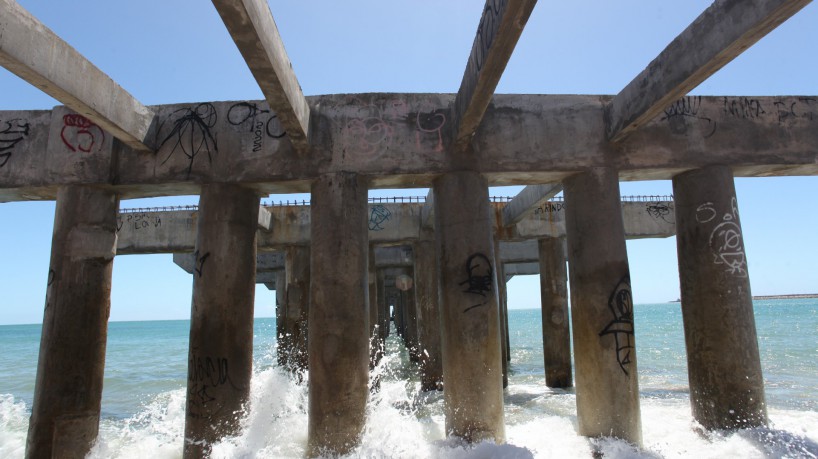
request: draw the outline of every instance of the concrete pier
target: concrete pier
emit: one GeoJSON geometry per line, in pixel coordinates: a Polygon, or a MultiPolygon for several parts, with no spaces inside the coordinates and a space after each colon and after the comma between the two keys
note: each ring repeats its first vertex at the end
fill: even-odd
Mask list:
{"type": "Polygon", "coordinates": [[[242,413],[249,398],[252,370],[253,324],[256,260],[256,230],[258,222],[259,198],[254,190],[233,184],[204,184],[201,191],[196,246],[196,264],[193,276],[193,288],[189,348],[184,453],[184,457],[200,457],[208,455],[210,444],[226,436],[238,434],[242,413]]]}
{"type": "Polygon", "coordinates": [[[495,241],[495,264],[496,270],[498,305],[499,313],[501,338],[500,342],[501,350],[502,382],[502,386],[504,389],[508,387],[508,370],[510,359],[509,351],[508,324],[508,319],[506,307],[507,294],[506,287],[505,273],[499,252],[499,241],[495,241]]]}
{"type": "Polygon", "coordinates": [[[499,443],[505,441],[503,402],[500,331],[496,270],[494,266],[492,225],[493,217],[489,209],[487,180],[478,173],[466,171],[446,174],[439,177],[433,182],[435,229],[440,277],[443,370],[445,383],[444,398],[446,433],[471,441],[490,439],[499,443]]]}
{"type": "Polygon", "coordinates": [[[612,436],[626,440],[638,446],[641,442],[641,428],[633,315],[633,307],[624,229],[621,211],[617,170],[609,168],[594,168],[564,180],[567,240],[572,308],[572,322],[575,357],[578,433],[591,437],[612,436]]]}
{"type": "Polygon", "coordinates": [[[308,318],[310,287],[310,246],[289,246],[285,252],[286,308],[286,327],[284,331],[288,338],[289,352],[288,364],[290,369],[296,371],[302,371],[308,369],[307,352],[308,318]]]}
{"type": "Polygon", "coordinates": [[[380,303],[378,303],[378,275],[376,267],[375,246],[370,244],[369,248],[367,281],[368,281],[369,324],[370,348],[370,368],[374,368],[380,360],[380,327],[381,327],[379,319],[380,311],[380,303]]]}
{"type": "Polygon", "coordinates": [[[544,365],[546,385],[553,388],[566,388],[573,386],[568,303],[566,257],[563,238],[545,238],[538,241],[539,253],[542,320],[544,365]]]}
{"type": "Polygon", "coordinates": [[[438,292],[437,259],[434,241],[427,239],[415,243],[413,247],[416,297],[418,320],[418,334],[421,381],[421,391],[443,390],[443,370],[442,365],[440,315],[438,292]]]}
{"type": "Polygon", "coordinates": [[[407,275],[413,280],[410,288],[401,291],[405,314],[405,340],[410,360],[413,362],[419,362],[420,359],[419,354],[418,331],[418,306],[416,300],[414,276],[414,272],[410,269],[407,275]]]}
{"type": "Polygon", "coordinates": [[[286,271],[283,269],[275,272],[276,318],[276,322],[277,356],[277,362],[280,367],[284,368],[288,368],[289,364],[289,351],[290,349],[289,338],[286,332],[286,325],[287,321],[286,316],[287,305],[286,284],[286,271]]]}
{"type": "Polygon", "coordinates": [[[60,187],[57,196],[50,266],[47,276],[47,289],[35,389],[26,447],[26,457],[83,457],[90,449],[97,437],[100,415],[113,262],[116,248],[116,225],[119,200],[116,194],[109,191],[83,186],[60,187]]]}
{"type": "Polygon", "coordinates": [[[676,200],[677,245],[682,306],[687,352],[691,402],[694,418],[707,429],[726,429],[761,426],[767,423],[764,387],[759,354],[749,277],[732,173],[727,166],[712,166],[678,175],[672,180],[676,200]]]}
{"type": "Polygon", "coordinates": [[[322,176],[312,184],[311,221],[311,301],[309,313],[309,406],[308,455],[312,457],[327,454],[347,455],[359,442],[365,421],[366,402],[368,393],[369,345],[368,262],[367,206],[368,192],[366,180],[360,175],[348,173],[336,173],[322,176]]]}

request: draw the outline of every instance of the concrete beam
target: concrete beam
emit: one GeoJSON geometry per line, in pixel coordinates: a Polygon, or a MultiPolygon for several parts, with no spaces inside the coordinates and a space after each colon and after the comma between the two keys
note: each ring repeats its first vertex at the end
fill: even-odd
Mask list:
{"type": "MultiPolygon", "coordinates": [[[[161,139],[166,139],[156,154],[136,153],[118,144],[107,151],[79,156],[68,151],[60,137],[61,117],[41,111],[0,111],[0,133],[0,149],[10,145],[13,153],[0,169],[0,202],[54,198],[58,185],[90,185],[115,189],[124,199],[152,196],[198,194],[201,182],[246,183],[262,193],[304,192],[321,171],[356,171],[369,177],[373,188],[412,188],[428,186],[434,177],[465,168],[461,156],[438,150],[441,132],[417,129],[417,114],[450,114],[451,95],[429,94],[365,94],[310,97],[316,120],[316,141],[309,156],[299,156],[289,143],[263,133],[260,138],[229,123],[231,110],[242,109],[248,102],[222,102],[156,106],[161,139]],[[197,123],[194,142],[189,137],[177,138],[172,133],[197,115],[211,125],[197,123]],[[377,139],[360,135],[360,125],[368,120],[378,123],[390,135],[377,139]]],[[[590,167],[615,167],[623,180],[666,180],[681,172],[714,164],[730,164],[736,176],[818,175],[818,96],[761,97],[687,97],[679,100],[661,116],[628,137],[616,152],[607,140],[603,113],[610,96],[542,95],[496,95],[484,118],[485,128],[475,133],[468,165],[488,178],[490,185],[522,185],[557,182],[590,167]]]]}
{"type": "Polygon", "coordinates": [[[612,142],[620,142],[633,131],[657,117],[675,101],[682,97],[809,3],[812,0],[749,0],[740,2],[732,0],[717,0],[678,36],[633,80],[614,98],[609,109],[608,135],[612,142]]]}
{"type": "Polygon", "coordinates": [[[539,262],[526,262],[524,263],[506,263],[504,267],[507,279],[509,279],[515,275],[532,275],[539,274],[539,262]]]}
{"type": "MultiPolygon", "coordinates": [[[[294,73],[267,1],[263,0],[213,0],[214,5],[262,91],[270,109],[274,111],[280,123],[296,150],[303,152],[309,149],[309,131],[310,109],[294,73]]],[[[254,121],[257,108],[249,112],[254,121]]]]}
{"type": "Polygon", "coordinates": [[[460,150],[466,147],[479,126],[496,88],[526,23],[536,3],[536,0],[486,0],[486,2],[456,100],[454,117],[456,121],[455,148],[460,150]]]}
{"type": "Polygon", "coordinates": [[[532,213],[537,208],[552,198],[562,190],[562,183],[554,183],[556,184],[532,185],[527,186],[516,195],[511,201],[507,203],[503,210],[503,225],[508,226],[519,222],[532,213]]]}
{"type": "MultiPolygon", "coordinates": [[[[77,112],[58,121],[64,128],[106,131],[136,151],[150,152],[154,150],[153,133],[154,112],[139,102],[104,73],[13,0],[0,0],[0,65],[77,112]]],[[[78,150],[85,152],[85,148],[80,144],[78,150]]],[[[104,137],[105,133],[100,131],[99,135],[104,137]]]]}

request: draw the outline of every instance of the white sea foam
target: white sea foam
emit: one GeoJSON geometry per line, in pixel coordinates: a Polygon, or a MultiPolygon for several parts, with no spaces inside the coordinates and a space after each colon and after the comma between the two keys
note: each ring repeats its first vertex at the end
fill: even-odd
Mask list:
{"type": "Polygon", "coordinates": [[[6,394],[0,394],[0,457],[6,458],[23,457],[25,450],[25,443],[29,417],[25,403],[21,401],[15,401],[12,395],[6,394]]]}

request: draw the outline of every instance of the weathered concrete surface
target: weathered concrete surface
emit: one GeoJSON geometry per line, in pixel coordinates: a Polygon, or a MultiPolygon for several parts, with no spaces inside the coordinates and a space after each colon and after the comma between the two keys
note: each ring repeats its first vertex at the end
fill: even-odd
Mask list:
{"type": "Polygon", "coordinates": [[[531,214],[538,208],[547,202],[562,190],[562,183],[555,184],[533,185],[525,186],[512,200],[505,204],[503,211],[503,226],[509,226],[518,223],[531,214]]]}
{"type": "Polygon", "coordinates": [[[83,457],[90,449],[97,437],[100,415],[113,262],[116,248],[116,214],[119,203],[117,196],[109,191],[80,187],[60,188],[56,207],[50,265],[47,278],[47,290],[34,396],[26,446],[26,457],[83,457]]]}
{"type": "Polygon", "coordinates": [[[565,243],[564,239],[558,238],[545,238],[538,241],[539,249],[540,282],[544,365],[546,386],[554,388],[567,388],[573,385],[571,353],[569,311],[568,306],[568,294],[565,243]]]}
{"type": "MultiPolygon", "coordinates": [[[[118,223],[118,254],[181,252],[193,252],[195,237],[196,211],[185,211],[121,213],[118,223]]],[[[370,204],[368,217],[369,241],[373,243],[409,243],[420,238],[425,230],[421,217],[426,204],[414,203],[410,204],[370,204]]],[[[271,213],[269,230],[258,231],[258,246],[260,250],[282,249],[292,245],[309,245],[310,231],[309,206],[278,206],[265,208],[271,213]]],[[[622,209],[627,238],[668,237],[674,235],[673,203],[669,201],[622,202],[622,209]]],[[[512,227],[501,227],[494,222],[503,247],[514,247],[505,241],[533,240],[542,237],[560,237],[565,235],[565,204],[561,201],[545,202],[534,209],[533,213],[512,227]]],[[[377,266],[411,266],[413,261],[409,247],[380,246],[375,249],[377,266]]],[[[527,251],[526,261],[537,261],[536,248],[527,251]]],[[[519,257],[500,251],[504,261],[519,260],[519,257]]],[[[264,270],[264,257],[259,255],[259,269],[264,270]]],[[[502,204],[494,204],[496,213],[503,212],[502,204]]],[[[283,269],[283,265],[276,265],[271,269],[283,269]]],[[[265,222],[260,216],[260,229],[265,222]]]]}
{"type": "Polygon", "coordinates": [[[443,364],[445,386],[444,405],[446,433],[474,443],[488,438],[499,443],[505,440],[503,407],[499,309],[493,251],[492,215],[489,210],[487,180],[475,172],[460,172],[443,175],[434,181],[436,242],[439,263],[443,364]]]}
{"type": "MultiPolygon", "coordinates": [[[[262,91],[268,104],[276,114],[288,137],[298,151],[307,152],[309,144],[310,109],[299,85],[267,2],[262,0],[213,0],[214,5],[262,91]]],[[[253,113],[251,117],[254,124],[262,123],[250,130],[262,129],[263,124],[253,113]]]]}
{"type": "Polygon", "coordinates": [[[578,431],[580,435],[594,437],[611,436],[623,439],[637,445],[641,444],[641,426],[631,287],[616,171],[608,168],[600,168],[572,177],[564,182],[567,213],[566,217],[573,338],[574,345],[578,431]]]}
{"type": "Polygon", "coordinates": [[[285,251],[285,288],[286,292],[284,314],[285,324],[283,330],[283,340],[279,340],[279,354],[283,353],[287,356],[286,361],[286,367],[296,371],[306,370],[308,366],[307,349],[309,303],[310,295],[310,248],[306,246],[290,246],[285,251]]]}
{"type": "Polygon", "coordinates": [[[370,369],[374,368],[380,360],[380,339],[379,341],[381,321],[379,317],[381,313],[378,301],[378,275],[376,263],[375,245],[370,243],[368,255],[367,280],[368,286],[369,320],[369,331],[370,343],[369,347],[370,355],[370,369]]]}
{"type": "Polygon", "coordinates": [[[682,97],[809,3],[812,0],[753,0],[747,1],[717,0],[710,6],[678,36],[635,78],[612,100],[608,115],[609,119],[608,134],[612,141],[619,142],[636,129],[654,119],[676,100],[682,97]]]}
{"type": "Polygon", "coordinates": [[[401,289],[402,303],[404,308],[405,318],[405,341],[410,361],[418,363],[420,359],[419,354],[418,331],[418,306],[416,301],[414,273],[412,268],[407,268],[407,275],[412,281],[412,287],[405,290],[401,289]]]}
{"type": "Polygon", "coordinates": [[[77,112],[69,117],[59,120],[67,130],[95,132],[91,136],[104,136],[106,131],[135,150],[148,152],[154,149],[152,134],[153,112],[139,102],[130,94],[13,0],[0,0],[0,65],[77,112]]]}
{"type": "Polygon", "coordinates": [[[496,251],[499,250],[495,241],[495,258],[494,263],[496,270],[497,293],[500,324],[500,347],[502,374],[502,385],[503,389],[508,388],[508,376],[510,355],[510,350],[508,332],[508,319],[506,307],[506,302],[507,298],[505,273],[502,261],[498,260],[496,251]]]}
{"type": "Polygon", "coordinates": [[[436,390],[442,390],[443,378],[441,347],[441,333],[440,320],[438,266],[436,250],[434,241],[430,238],[416,242],[413,246],[416,299],[417,305],[418,334],[421,382],[421,390],[425,391],[436,390]]]}
{"type": "Polygon", "coordinates": [[[682,307],[687,351],[691,401],[694,418],[707,429],[728,429],[761,426],[767,423],[764,389],[747,264],[732,174],[728,167],[714,166],[682,174],[674,178],[673,187],[677,198],[678,254],[682,307]]]}
{"type": "Polygon", "coordinates": [[[199,215],[194,268],[188,363],[184,453],[184,457],[201,457],[209,454],[211,444],[226,436],[237,434],[245,405],[249,400],[252,369],[253,325],[256,261],[256,232],[258,221],[259,198],[254,190],[231,184],[209,184],[203,186],[199,204],[199,215]]]}
{"type": "Polygon", "coordinates": [[[460,87],[454,104],[455,136],[455,149],[465,149],[480,123],[525,25],[536,3],[536,0],[486,0],[482,15],[460,87]]]}
{"type": "MultiPolygon", "coordinates": [[[[469,158],[445,152],[452,94],[357,94],[308,97],[315,129],[310,156],[299,156],[288,141],[276,137],[284,131],[264,102],[248,101],[154,106],[158,119],[156,154],[134,152],[116,142],[107,157],[111,160],[83,169],[81,175],[73,169],[88,156],[67,151],[60,136],[62,118],[52,116],[54,127],[45,148],[33,146],[47,134],[40,131],[51,127],[31,124],[28,136],[15,145],[15,153],[0,170],[0,201],[54,198],[57,184],[85,184],[115,187],[124,198],[199,193],[199,182],[243,182],[258,189],[260,193],[308,191],[310,182],[323,173],[353,171],[370,176],[374,188],[429,186],[438,174],[472,168],[483,174],[492,185],[552,183],[588,168],[606,166],[618,168],[622,180],[669,179],[680,172],[713,164],[730,164],[736,176],[818,175],[818,104],[814,97],[693,97],[681,99],[612,150],[606,136],[603,112],[610,96],[495,95],[483,119],[485,127],[474,135],[469,158]],[[267,127],[258,134],[250,129],[247,105],[257,104],[258,117],[267,127]],[[382,136],[366,135],[368,123],[376,123],[382,136]],[[189,136],[176,135],[183,127],[189,136]],[[197,119],[195,130],[187,120],[197,119]],[[188,159],[182,148],[194,153],[188,159]]],[[[43,112],[0,112],[0,121],[16,118],[26,120],[43,112]]]]}
{"type": "Polygon", "coordinates": [[[368,191],[365,179],[357,174],[341,173],[324,175],[312,185],[311,270],[311,294],[309,316],[309,408],[308,455],[314,457],[323,454],[347,454],[359,444],[365,421],[369,366],[369,336],[367,206],[368,191]]]}

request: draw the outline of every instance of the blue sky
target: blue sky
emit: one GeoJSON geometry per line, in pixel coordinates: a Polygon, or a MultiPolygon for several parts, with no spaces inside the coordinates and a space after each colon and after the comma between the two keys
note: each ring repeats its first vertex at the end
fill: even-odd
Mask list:
{"type": "MultiPolygon", "coordinates": [[[[483,1],[273,1],[269,2],[298,79],[306,95],[365,92],[457,92],[482,9],[483,1]]],[[[191,0],[123,2],[97,1],[79,2],[19,2],[144,104],[227,100],[262,99],[262,95],[211,3],[191,0]]],[[[659,2],[654,0],[542,2],[537,5],[499,85],[497,93],[566,94],[616,94],[709,5],[709,1],[659,2]]],[[[810,177],[736,179],[753,294],[818,293],[816,231],[818,220],[812,204],[818,190],[818,178],[810,177]]],[[[692,92],[704,95],[818,95],[818,64],[814,50],[818,43],[818,5],[811,4],[692,92]]],[[[0,203],[0,324],[41,322],[49,260],[54,203],[0,203]]],[[[192,278],[172,263],[170,255],[117,256],[114,267],[111,320],[181,319],[189,317],[192,278]]],[[[679,297],[675,238],[629,241],[628,250],[636,303],[665,302],[679,297]]],[[[0,68],[0,109],[48,109],[59,103],[0,68]]],[[[513,278],[509,285],[509,305],[513,308],[539,307],[539,285],[537,275],[513,278]]],[[[622,194],[672,194],[670,181],[622,183],[622,194]]],[[[256,316],[273,316],[275,295],[262,287],[257,289],[256,316]]],[[[122,201],[122,208],[196,202],[196,196],[169,199],[122,201]]],[[[520,187],[493,190],[491,194],[514,194],[520,187]]]]}

